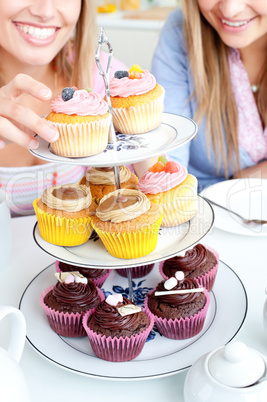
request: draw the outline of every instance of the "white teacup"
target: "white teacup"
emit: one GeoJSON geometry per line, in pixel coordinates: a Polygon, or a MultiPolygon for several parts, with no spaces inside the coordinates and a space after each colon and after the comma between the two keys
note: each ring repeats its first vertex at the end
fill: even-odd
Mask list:
{"type": "Polygon", "coordinates": [[[11,217],[10,210],[7,204],[7,196],[6,192],[0,189],[0,271],[5,269],[9,266],[11,257],[12,239],[11,217]]]}

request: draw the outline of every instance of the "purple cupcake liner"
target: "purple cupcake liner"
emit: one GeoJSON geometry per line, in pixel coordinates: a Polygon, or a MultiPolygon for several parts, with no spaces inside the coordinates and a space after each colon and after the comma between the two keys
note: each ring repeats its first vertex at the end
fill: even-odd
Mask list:
{"type": "MultiPolygon", "coordinates": [[[[194,277],[194,278],[197,282],[200,288],[201,287],[205,287],[208,292],[212,290],[215,280],[218,268],[219,260],[219,256],[218,252],[209,246],[205,246],[209,251],[213,253],[217,261],[217,264],[207,272],[204,274],[200,276],[194,277]]],[[[166,274],[164,274],[163,270],[163,266],[165,261],[164,260],[160,262],[159,267],[159,271],[164,280],[167,280],[168,278],[166,274]]]]}
{"type": "Polygon", "coordinates": [[[89,311],[84,315],[83,320],[83,325],[88,336],[92,349],[96,356],[104,360],[115,362],[123,362],[127,361],[132,360],[140,354],[144,346],[148,336],[154,324],[154,320],[153,316],[149,310],[147,314],[149,318],[150,322],[149,326],[142,332],[136,335],[133,335],[125,338],[121,337],[117,338],[117,337],[112,338],[111,336],[107,337],[96,333],[87,326],[88,319],[90,315],[94,313],[95,309],[89,311]]]}
{"type": "MultiPolygon", "coordinates": [[[[78,313],[69,313],[59,312],[49,307],[44,303],[44,299],[47,294],[53,289],[55,285],[52,285],[41,293],[40,300],[42,306],[44,310],[51,328],[55,332],[59,335],[67,337],[82,337],[87,335],[82,324],[82,320],[86,312],[78,313]]],[[[101,301],[105,299],[105,296],[101,290],[97,289],[99,297],[100,297],[101,301]]]]}
{"type": "MultiPolygon", "coordinates": [[[[93,279],[89,279],[97,286],[95,287],[101,288],[108,277],[110,275],[111,271],[112,270],[107,270],[107,272],[103,275],[100,277],[93,279]]],[[[55,264],[56,272],[60,273],[62,272],[59,267],[59,261],[57,260],[56,259],[55,264]]],[[[77,265],[77,271],[79,271],[79,267],[77,265]]],[[[90,269],[89,267],[88,270],[90,269]]]]}
{"type": "MultiPolygon", "coordinates": [[[[208,291],[204,288],[204,293],[206,297],[206,303],[202,309],[198,313],[193,316],[189,317],[177,319],[170,319],[162,318],[157,316],[150,311],[148,305],[148,298],[146,295],[145,302],[145,311],[146,313],[150,312],[153,316],[155,320],[155,324],[159,332],[164,336],[168,338],[178,340],[182,340],[190,338],[198,334],[202,330],[205,320],[207,312],[210,302],[210,297],[208,291]]],[[[148,294],[148,295],[152,293],[156,289],[152,289],[148,294]]]]}
{"type": "Polygon", "coordinates": [[[144,276],[150,273],[152,270],[155,264],[153,264],[155,263],[151,264],[135,267],[129,268],[117,269],[116,272],[120,275],[124,277],[127,277],[127,273],[128,269],[131,269],[132,277],[133,278],[139,278],[144,276]]]}

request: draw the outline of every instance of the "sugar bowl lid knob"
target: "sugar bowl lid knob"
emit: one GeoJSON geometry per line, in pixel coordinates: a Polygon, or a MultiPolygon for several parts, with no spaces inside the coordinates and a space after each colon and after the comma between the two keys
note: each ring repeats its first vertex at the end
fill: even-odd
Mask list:
{"type": "Polygon", "coordinates": [[[220,349],[211,356],[208,363],[209,370],[212,377],[224,385],[232,387],[246,387],[252,385],[260,379],[265,374],[265,364],[264,360],[258,352],[248,347],[243,343],[238,341],[234,341],[220,349]]]}

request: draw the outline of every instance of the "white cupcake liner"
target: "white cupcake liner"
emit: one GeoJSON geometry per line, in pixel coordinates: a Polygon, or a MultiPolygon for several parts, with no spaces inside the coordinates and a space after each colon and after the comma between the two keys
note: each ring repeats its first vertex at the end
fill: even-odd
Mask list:
{"type": "Polygon", "coordinates": [[[114,127],[118,131],[125,134],[139,134],[147,132],[152,130],[156,128],[161,124],[164,105],[164,98],[165,92],[164,89],[162,95],[156,99],[148,103],[142,104],[136,106],[132,106],[125,108],[113,108],[112,114],[114,127]]]}
{"type": "Polygon", "coordinates": [[[97,154],[103,151],[106,147],[108,143],[108,137],[111,118],[109,115],[107,118],[87,123],[68,124],[64,123],[53,123],[60,133],[59,138],[56,142],[50,143],[50,147],[53,153],[60,156],[71,157],[85,157],[97,154]]]}

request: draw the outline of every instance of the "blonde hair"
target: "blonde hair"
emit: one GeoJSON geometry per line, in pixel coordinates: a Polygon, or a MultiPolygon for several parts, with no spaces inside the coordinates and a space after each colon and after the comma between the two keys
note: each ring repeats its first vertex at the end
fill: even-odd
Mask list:
{"type": "MultiPolygon", "coordinates": [[[[197,0],[183,0],[182,5],[184,20],[184,29],[192,73],[194,80],[195,92],[190,96],[195,96],[198,102],[198,109],[194,118],[198,124],[206,114],[206,135],[209,156],[211,147],[212,147],[217,163],[218,170],[222,162],[226,178],[229,178],[229,163],[234,170],[238,170],[240,166],[238,142],[238,118],[237,107],[231,85],[228,58],[228,46],[223,43],[217,33],[201,14],[197,0]],[[225,139],[224,137],[223,127],[225,132],[225,139]]],[[[267,117],[267,104],[266,95],[267,79],[265,70],[258,94],[258,108],[264,124],[266,125],[267,117]]]]}
{"type": "Polygon", "coordinates": [[[93,71],[95,64],[94,54],[95,54],[97,44],[96,37],[96,4],[95,0],[82,0],[81,11],[76,27],[74,38],[60,51],[56,58],[56,66],[57,74],[63,77],[63,79],[71,85],[74,85],[79,88],[87,88],[92,86],[93,76],[93,71]],[[69,54],[71,50],[74,54],[69,54]],[[70,61],[73,60],[74,55],[74,62],[70,61]]]}

